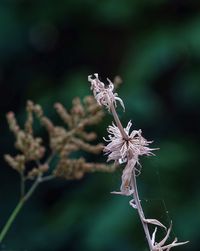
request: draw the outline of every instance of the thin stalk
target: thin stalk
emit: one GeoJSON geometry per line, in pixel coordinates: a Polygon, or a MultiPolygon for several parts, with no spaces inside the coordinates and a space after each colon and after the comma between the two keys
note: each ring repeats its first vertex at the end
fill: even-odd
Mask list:
{"type": "Polygon", "coordinates": [[[30,188],[28,192],[25,194],[24,199],[26,202],[28,200],[35,190],[41,181],[41,175],[39,175],[33,184],[30,188]]]}
{"type": "Polygon", "coordinates": [[[140,202],[137,186],[136,177],[135,168],[134,168],[132,176],[132,186],[134,191],[133,196],[135,204],[137,208],[138,213],[143,227],[146,237],[150,250],[151,251],[153,251],[153,246],[151,240],[150,233],[148,228],[148,224],[145,222],[144,221],[145,218],[143,210],[140,202]]]}
{"type": "Polygon", "coordinates": [[[0,233],[0,243],[2,242],[11,226],[18,214],[24,205],[27,200],[28,200],[35,190],[39,184],[40,182],[41,177],[39,175],[38,177],[29,190],[19,201],[17,205],[14,209],[7,221],[0,233]]]}
{"type": "Polygon", "coordinates": [[[0,243],[2,242],[7,233],[16,217],[23,206],[25,202],[25,201],[26,200],[23,199],[19,200],[19,201],[17,205],[13,211],[5,225],[0,233],[0,243]]]}
{"type": "Polygon", "coordinates": [[[50,175],[46,176],[42,178],[41,177],[40,183],[44,182],[49,181],[55,178],[55,176],[53,175],[50,175]]]}
{"type": "MultiPolygon", "coordinates": [[[[131,183],[132,181],[132,187],[134,191],[133,198],[134,196],[134,199],[138,212],[146,237],[150,250],[151,251],[153,251],[153,246],[151,242],[150,231],[149,233],[148,224],[144,221],[145,217],[144,214],[140,201],[138,192],[137,187],[136,177],[135,168],[133,170],[132,178],[131,183]]],[[[122,125],[117,113],[113,104],[111,104],[110,109],[111,111],[117,126],[118,127],[120,131],[122,136],[125,140],[129,140],[129,138],[122,125]]]]}
{"type": "Polygon", "coordinates": [[[50,156],[48,157],[45,163],[45,164],[49,165],[51,161],[52,161],[55,156],[55,152],[53,152],[55,151],[51,152],[50,156]]]}
{"type": "MultiPolygon", "coordinates": [[[[42,177],[42,173],[38,175],[38,176],[35,181],[27,192],[26,194],[25,191],[25,179],[23,171],[20,175],[21,175],[21,198],[11,214],[3,228],[0,232],[0,243],[2,242],[11,226],[15,219],[25,203],[31,196],[34,192],[40,183],[44,182],[45,181],[51,180],[56,177],[54,175],[50,175],[45,177],[42,177]]],[[[55,155],[53,152],[47,160],[45,164],[50,164],[51,161],[55,155]]],[[[42,164],[38,161],[36,161],[37,165],[39,166],[42,164]]]]}
{"type": "Polygon", "coordinates": [[[20,189],[21,197],[22,199],[25,193],[25,181],[24,172],[21,172],[20,175],[21,180],[20,183],[20,189]]]}
{"type": "Polygon", "coordinates": [[[119,129],[123,138],[126,140],[129,140],[129,138],[123,127],[119,118],[115,109],[114,105],[112,103],[110,106],[111,111],[117,126],[119,129]]]}

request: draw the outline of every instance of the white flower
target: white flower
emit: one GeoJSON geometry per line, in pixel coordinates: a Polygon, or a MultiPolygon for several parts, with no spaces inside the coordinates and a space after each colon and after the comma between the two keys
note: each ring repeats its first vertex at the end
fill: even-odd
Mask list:
{"type": "Polygon", "coordinates": [[[117,102],[118,100],[125,111],[125,108],[122,100],[119,98],[117,93],[113,93],[114,89],[114,86],[112,82],[108,79],[107,79],[109,83],[107,87],[105,87],[104,83],[99,80],[98,75],[97,73],[93,75],[96,77],[93,79],[92,80],[92,75],[88,76],[88,81],[91,82],[91,89],[93,92],[94,96],[100,106],[101,105],[105,106],[109,111],[112,104],[116,107],[116,100],[117,102]]]}
{"type": "Polygon", "coordinates": [[[127,125],[124,129],[128,137],[128,140],[124,139],[118,127],[113,123],[111,127],[110,125],[107,130],[109,134],[109,136],[108,134],[109,139],[104,141],[109,142],[107,146],[105,146],[104,151],[108,156],[108,161],[113,160],[119,163],[120,164],[128,161],[126,160],[129,159],[134,159],[136,163],[139,163],[138,157],[141,155],[153,155],[152,150],[156,150],[148,147],[149,143],[152,141],[148,141],[141,135],[142,131],[140,130],[133,130],[130,134],[130,129],[132,125],[131,121],[129,121],[127,125]]]}

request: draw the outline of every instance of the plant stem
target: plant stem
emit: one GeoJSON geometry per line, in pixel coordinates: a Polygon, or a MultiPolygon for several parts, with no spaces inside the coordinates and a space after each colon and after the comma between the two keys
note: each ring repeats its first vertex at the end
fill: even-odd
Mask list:
{"type": "Polygon", "coordinates": [[[40,183],[48,181],[53,179],[56,178],[54,175],[49,175],[47,176],[46,176],[42,178],[41,177],[40,183]]]}
{"type": "Polygon", "coordinates": [[[41,179],[41,175],[39,175],[33,184],[30,188],[29,191],[25,194],[24,199],[26,202],[28,200],[35,190],[39,184],[41,179]]]}
{"type": "Polygon", "coordinates": [[[21,197],[22,199],[25,193],[25,183],[24,172],[21,172],[20,175],[21,180],[20,185],[21,197]]]}
{"type": "MultiPolygon", "coordinates": [[[[11,214],[3,228],[0,232],[0,243],[3,241],[7,233],[15,219],[18,214],[22,208],[25,203],[31,196],[40,183],[51,180],[56,177],[52,174],[45,177],[42,177],[43,174],[41,173],[39,174],[34,182],[28,191],[25,194],[25,181],[24,172],[23,172],[20,174],[21,178],[21,197],[17,205],[11,214]]],[[[52,152],[47,160],[45,164],[49,165],[56,153],[52,152]]],[[[38,161],[36,161],[37,165],[39,166],[42,164],[38,161]]]]}
{"type": "Polygon", "coordinates": [[[123,138],[126,140],[129,140],[129,138],[123,127],[119,118],[115,109],[114,105],[112,103],[110,107],[110,108],[115,121],[117,126],[119,129],[123,138]]]}
{"type": "Polygon", "coordinates": [[[33,193],[39,184],[41,179],[41,175],[38,177],[30,188],[28,192],[20,199],[17,205],[11,214],[3,228],[1,232],[0,233],[0,243],[2,242],[7,233],[16,217],[22,208],[25,203],[30,197],[33,193]]]}
{"type": "MultiPolygon", "coordinates": [[[[144,214],[140,201],[138,193],[137,186],[135,169],[134,167],[132,177],[131,183],[132,181],[132,187],[134,191],[133,197],[134,197],[135,204],[137,208],[140,219],[142,223],[143,227],[150,250],[151,251],[153,251],[153,246],[151,242],[150,232],[149,231],[147,223],[144,221],[145,217],[144,214]]],[[[122,125],[117,113],[113,104],[111,104],[110,108],[115,121],[117,126],[119,129],[123,138],[126,140],[129,140],[129,138],[122,125]]]]}
{"type": "MultiPolygon", "coordinates": [[[[144,221],[145,217],[144,214],[140,201],[137,188],[136,175],[135,171],[135,167],[134,167],[131,181],[132,183],[132,187],[134,191],[133,196],[135,204],[137,208],[140,219],[142,223],[143,227],[150,250],[151,251],[153,251],[153,246],[151,242],[150,231],[149,233],[148,224],[144,221]]],[[[123,138],[128,141],[129,139],[129,138],[122,125],[117,113],[113,104],[111,104],[110,108],[115,121],[117,126],[119,129],[123,138]]]]}
{"type": "Polygon", "coordinates": [[[137,186],[136,177],[135,168],[134,168],[132,176],[132,186],[134,191],[133,195],[135,204],[137,208],[137,209],[141,222],[143,226],[143,227],[146,237],[150,250],[151,251],[153,251],[153,246],[151,240],[150,233],[148,228],[148,224],[144,221],[145,218],[143,210],[140,202],[137,186]]]}
{"type": "Polygon", "coordinates": [[[19,201],[17,205],[13,211],[5,225],[2,230],[0,234],[0,243],[2,242],[7,233],[16,217],[21,209],[25,202],[25,201],[26,200],[23,199],[19,200],[19,201]]]}

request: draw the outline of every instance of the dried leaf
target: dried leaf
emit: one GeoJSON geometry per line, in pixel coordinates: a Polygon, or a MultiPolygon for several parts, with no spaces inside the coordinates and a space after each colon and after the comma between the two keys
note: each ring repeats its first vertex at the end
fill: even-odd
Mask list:
{"type": "Polygon", "coordinates": [[[144,222],[150,224],[156,225],[164,228],[165,230],[166,228],[162,223],[155,219],[143,219],[144,222]]]}

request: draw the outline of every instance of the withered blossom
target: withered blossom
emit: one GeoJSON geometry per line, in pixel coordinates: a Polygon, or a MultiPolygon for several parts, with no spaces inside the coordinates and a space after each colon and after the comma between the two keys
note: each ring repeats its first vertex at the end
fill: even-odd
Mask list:
{"type": "MultiPolygon", "coordinates": [[[[121,177],[122,183],[121,181],[120,191],[118,192],[114,191],[113,194],[118,194],[122,195],[129,196],[134,194],[134,189],[131,181],[132,175],[133,172],[136,165],[136,160],[132,158],[133,159],[128,160],[127,164],[123,170],[123,172],[121,177]]],[[[132,206],[134,205],[132,204],[131,204],[132,206]]]]}
{"type": "Polygon", "coordinates": [[[131,179],[133,171],[137,171],[140,173],[139,169],[137,168],[138,164],[140,167],[139,160],[139,156],[144,155],[153,155],[152,150],[155,150],[148,147],[151,142],[146,140],[141,134],[141,130],[136,130],[130,131],[132,124],[130,120],[124,130],[128,137],[128,140],[123,137],[118,127],[113,123],[111,127],[110,125],[107,130],[108,130],[109,136],[108,134],[109,139],[104,141],[110,142],[104,147],[104,151],[108,156],[108,161],[113,160],[117,163],[122,164],[128,162],[123,170],[122,177],[121,176],[122,182],[120,188],[120,192],[112,192],[118,194],[129,196],[133,194],[134,192],[133,188],[131,184],[131,179]]]}
{"type": "Polygon", "coordinates": [[[109,111],[111,106],[113,103],[115,107],[117,106],[116,101],[119,101],[124,110],[125,110],[125,108],[123,102],[121,98],[119,98],[117,93],[114,93],[114,85],[107,77],[107,80],[109,83],[106,87],[105,84],[99,80],[98,74],[97,73],[93,75],[96,77],[93,79],[92,80],[92,75],[88,76],[88,81],[91,82],[91,89],[93,92],[94,96],[100,106],[105,106],[109,111]]]}
{"type": "Polygon", "coordinates": [[[152,235],[151,241],[153,248],[153,250],[151,251],[168,251],[172,248],[176,246],[184,245],[184,244],[188,243],[188,241],[184,242],[177,242],[178,240],[176,237],[173,242],[169,244],[165,244],[169,237],[172,227],[172,222],[165,236],[161,241],[157,243],[155,240],[156,235],[157,231],[157,226],[155,229],[152,235]]]}
{"type": "Polygon", "coordinates": [[[148,147],[151,142],[152,141],[147,141],[142,135],[142,131],[140,130],[133,130],[131,133],[130,131],[132,124],[130,120],[127,125],[124,129],[128,137],[128,140],[123,137],[118,127],[113,123],[111,127],[110,125],[107,130],[109,134],[108,137],[110,138],[107,140],[105,139],[106,142],[109,142],[107,146],[105,146],[104,151],[108,156],[108,161],[113,160],[119,164],[127,162],[127,159],[133,159],[135,160],[135,164],[139,162],[138,157],[141,155],[153,155],[152,150],[156,150],[148,147]]]}

